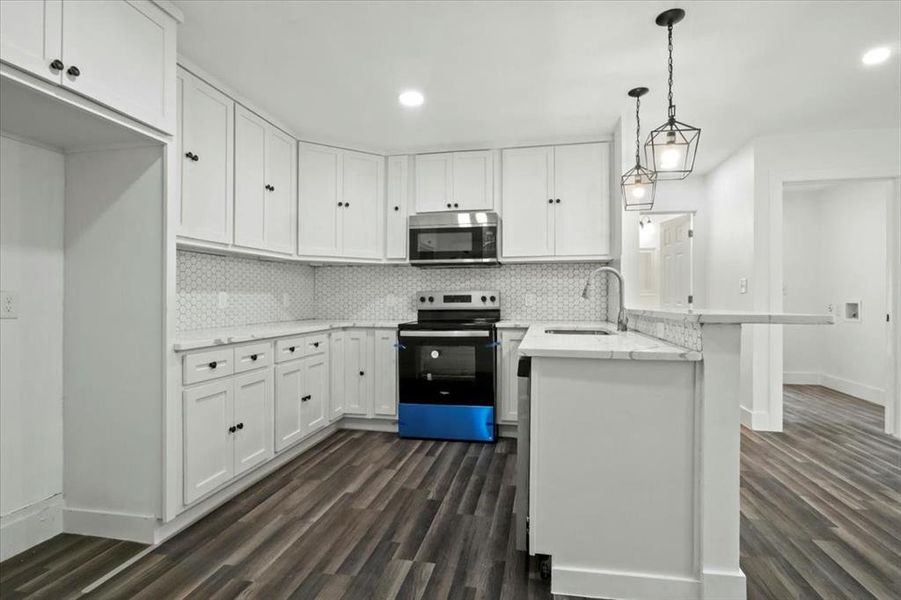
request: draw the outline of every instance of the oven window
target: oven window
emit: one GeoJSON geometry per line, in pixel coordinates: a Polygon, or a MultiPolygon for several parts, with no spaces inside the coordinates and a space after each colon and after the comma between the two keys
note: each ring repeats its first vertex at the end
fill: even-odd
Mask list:
{"type": "Polygon", "coordinates": [[[416,377],[425,381],[448,382],[474,382],[477,374],[476,361],[476,348],[471,345],[463,346],[457,345],[424,344],[415,348],[416,377]]]}

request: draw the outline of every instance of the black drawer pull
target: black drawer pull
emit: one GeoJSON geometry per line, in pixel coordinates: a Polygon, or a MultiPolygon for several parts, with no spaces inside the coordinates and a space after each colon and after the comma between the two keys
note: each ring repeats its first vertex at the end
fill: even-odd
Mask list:
{"type": "Polygon", "coordinates": [[[249,356],[252,361],[256,361],[258,359],[258,355],[256,354],[253,354],[249,356]]]}
{"type": "Polygon", "coordinates": [[[244,425],[243,422],[236,424],[236,428],[239,430],[243,429],[244,425]]]}
{"type": "Polygon", "coordinates": [[[228,428],[229,433],[235,433],[236,429],[235,425],[228,428]]]}
{"type": "Polygon", "coordinates": [[[315,347],[313,348],[318,348],[320,344],[319,342],[314,342],[311,344],[315,347]]]}
{"type": "Polygon", "coordinates": [[[302,402],[305,402],[310,400],[312,396],[310,395],[305,395],[307,396],[302,396],[301,399],[302,402]]]}
{"type": "Polygon", "coordinates": [[[289,352],[294,353],[296,348],[295,346],[292,346],[288,348],[289,352]]]}
{"type": "Polygon", "coordinates": [[[213,361],[208,364],[208,365],[210,369],[216,369],[217,367],[217,361],[213,361]]]}

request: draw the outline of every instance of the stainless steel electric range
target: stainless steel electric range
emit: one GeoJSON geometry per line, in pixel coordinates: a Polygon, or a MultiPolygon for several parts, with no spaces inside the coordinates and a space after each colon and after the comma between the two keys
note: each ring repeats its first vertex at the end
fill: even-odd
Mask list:
{"type": "Polygon", "coordinates": [[[500,319],[500,295],[498,291],[430,291],[417,293],[418,321],[399,325],[399,433],[400,437],[494,442],[496,434],[495,406],[496,386],[496,351],[498,345],[495,324],[500,319]]]}

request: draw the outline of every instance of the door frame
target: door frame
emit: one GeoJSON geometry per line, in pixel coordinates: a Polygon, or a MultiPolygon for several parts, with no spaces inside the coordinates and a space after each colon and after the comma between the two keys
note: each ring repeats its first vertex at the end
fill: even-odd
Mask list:
{"type": "MultiPolygon", "coordinates": [[[[690,229],[693,233],[689,239],[689,294],[692,298],[692,302],[688,303],[688,310],[694,309],[694,301],[696,293],[695,284],[695,262],[696,258],[695,235],[697,221],[696,217],[697,209],[685,210],[676,210],[656,211],[652,210],[644,210],[639,212],[639,221],[643,216],[678,215],[688,215],[690,219],[690,229]]],[[[658,281],[658,305],[662,305],[662,281],[658,281]]],[[[658,256],[662,251],[662,241],[658,246],[658,256]]],[[[662,264],[658,257],[658,270],[662,264]]]]}
{"type": "MultiPolygon", "coordinates": [[[[896,324],[901,315],[901,174],[896,170],[865,167],[842,170],[801,170],[772,173],[769,182],[770,201],[769,230],[770,249],[768,273],[771,311],[783,312],[784,258],[783,238],[784,226],[784,188],[786,184],[816,182],[861,181],[884,180],[892,182],[893,192],[886,201],[886,222],[887,244],[886,268],[889,320],[886,336],[887,356],[885,395],[884,432],[901,440],[901,370],[898,359],[901,355],[901,328],[896,324]]],[[[772,431],[783,431],[783,388],[784,382],[783,325],[769,326],[769,409],[772,431]]]]}

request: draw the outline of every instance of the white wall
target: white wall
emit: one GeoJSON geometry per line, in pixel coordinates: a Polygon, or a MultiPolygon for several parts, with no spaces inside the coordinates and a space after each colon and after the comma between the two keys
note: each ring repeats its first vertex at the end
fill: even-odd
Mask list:
{"type": "Polygon", "coordinates": [[[886,239],[887,204],[893,192],[892,182],[887,180],[838,182],[820,190],[797,193],[786,191],[784,195],[783,249],[785,257],[784,270],[784,310],[791,312],[824,312],[829,304],[835,307],[836,325],[826,328],[784,327],[784,369],[786,382],[818,383],[879,404],[885,403],[887,326],[886,263],[886,239]],[[861,322],[848,322],[843,317],[843,303],[850,300],[861,300],[861,322]]]}
{"type": "Polygon", "coordinates": [[[64,159],[62,154],[0,136],[0,289],[18,292],[19,318],[0,320],[0,531],[0,560],[62,531],[57,503],[62,492],[63,312],[63,279],[64,159]]]}

